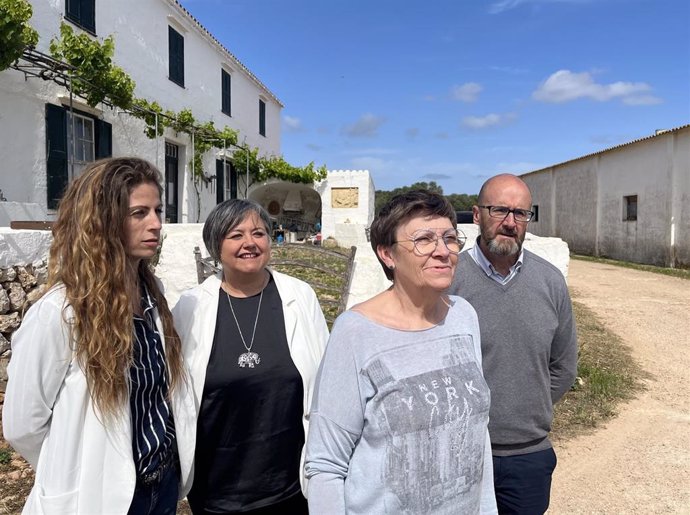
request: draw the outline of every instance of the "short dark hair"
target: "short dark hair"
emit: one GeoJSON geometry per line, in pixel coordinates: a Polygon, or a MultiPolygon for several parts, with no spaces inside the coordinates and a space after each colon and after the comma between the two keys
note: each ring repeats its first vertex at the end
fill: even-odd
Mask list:
{"type": "Polygon", "coordinates": [[[391,247],[395,241],[397,229],[412,218],[436,216],[448,218],[455,227],[456,224],[456,215],[454,207],[443,195],[427,190],[412,190],[395,196],[386,204],[382,207],[370,228],[370,239],[371,245],[388,279],[393,280],[394,276],[393,271],[388,268],[378,255],[377,250],[378,246],[391,247]]]}
{"type": "Polygon", "coordinates": [[[250,212],[256,213],[260,218],[264,224],[267,232],[270,233],[271,223],[270,216],[262,206],[253,200],[243,199],[228,199],[215,206],[205,221],[202,232],[203,241],[210,255],[216,262],[220,262],[220,250],[224,239],[228,233],[243,221],[250,212]]]}

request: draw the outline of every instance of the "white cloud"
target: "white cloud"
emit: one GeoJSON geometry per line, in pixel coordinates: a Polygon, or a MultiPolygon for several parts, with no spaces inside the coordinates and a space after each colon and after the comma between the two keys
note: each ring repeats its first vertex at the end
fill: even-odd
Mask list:
{"type": "Polygon", "coordinates": [[[622,101],[624,104],[631,105],[655,105],[661,103],[662,101],[661,99],[652,95],[632,95],[623,98],[622,101]]]}
{"type": "Polygon", "coordinates": [[[648,93],[653,89],[648,84],[641,82],[634,83],[630,82],[616,82],[608,84],[600,84],[595,82],[590,72],[574,73],[569,70],[559,70],[550,76],[533,92],[532,97],[536,100],[551,103],[561,103],[586,98],[602,102],[620,98],[624,103],[631,105],[647,105],[661,102],[661,100],[648,93]]]}
{"type": "Polygon", "coordinates": [[[570,3],[586,3],[592,0],[499,0],[489,6],[489,14],[498,14],[526,4],[532,4],[536,5],[541,4],[570,3]]]}
{"type": "Polygon", "coordinates": [[[287,115],[283,118],[285,130],[288,132],[299,132],[303,130],[302,124],[300,119],[295,117],[287,116],[287,115]]]}
{"type": "Polygon", "coordinates": [[[451,89],[451,96],[454,100],[458,100],[463,102],[470,103],[475,102],[483,88],[479,83],[469,82],[461,85],[454,85],[451,89]]]}
{"type": "Polygon", "coordinates": [[[376,136],[381,125],[385,122],[385,118],[383,117],[376,116],[370,113],[362,115],[354,124],[347,125],[343,127],[343,133],[351,137],[372,137],[376,136]]]}
{"type": "Polygon", "coordinates": [[[462,125],[471,129],[483,129],[491,127],[504,125],[512,121],[518,117],[515,113],[509,113],[503,114],[491,113],[481,117],[471,116],[467,116],[462,119],[462,125]]]}

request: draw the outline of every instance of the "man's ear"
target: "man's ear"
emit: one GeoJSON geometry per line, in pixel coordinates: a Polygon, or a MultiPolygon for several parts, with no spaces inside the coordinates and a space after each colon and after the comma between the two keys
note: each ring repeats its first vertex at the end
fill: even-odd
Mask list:
{"type": "Polygon", "coordinates": [[[472,209],[473,217],[473,223],[477,225],[481,224],[480,223],[479,219],[480,213],[480,209],[477,205],[473,205],[472,209]]]}

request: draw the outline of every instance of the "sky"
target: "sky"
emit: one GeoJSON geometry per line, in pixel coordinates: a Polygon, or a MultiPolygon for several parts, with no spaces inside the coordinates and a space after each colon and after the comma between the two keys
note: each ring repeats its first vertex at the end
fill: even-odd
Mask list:
{"type": "Polygon", "coordinates": [[[484,180],[499,173],[525,173],[580,157],[690,122],[690,0],[181,0],[181,4],[283,102],[281,148],[284,159],[297,167],[312,162],[334,169],[369,169],[376,189],[388,190],[422,181],[435,181],[447,193],[477,194],[484,180]]]}

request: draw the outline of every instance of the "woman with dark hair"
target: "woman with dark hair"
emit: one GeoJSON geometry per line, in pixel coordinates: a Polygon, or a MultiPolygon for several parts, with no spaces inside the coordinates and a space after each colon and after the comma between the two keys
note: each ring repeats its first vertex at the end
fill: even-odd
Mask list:
{"type": "Polygon", "coordinates": [[[301,492],[303,450],[313,383],[328,335],[328,329],[315,293],[307,283],[268,269],[271,252],[269,215],[260,205],[250,200],[233,199],[217,204],[203,226],[203,239],[211,257],[221,264],[222,271],[182,295],[173,310],[175,321],[191,371],[198,412],[194,482],[188,497],[194,515],[238,513],[257,515],[278,514],[307,514],[307,503],[301,492]]]}
{"type": "Polygon", "coordinates": [[[463,299],[447,294],[465,237],[456,228],[456,214],[451,204],[441,195],[417,189],[395,197],[382,209],[370,228],[371,245],[393,286],[344,313],[336,320],[318,375],[314,394],[307,447],[306,474],[309,479],[309,507],[311,515],[366,514],[454,514],[495,513],[491,452],[488,436],[489,391],[482,375],[479,333],[476,311],[463,299]]]}
{"type": "Polygon", "coordinates": [[[161,228],[161,174],[152,164],[137,158],[117,158],[94,162],[68,188],[59,206],[49,258],[49,282],[47,292],[27,313],[23,323],[12,339],[12,357],[8,369],[9,378],[3,411],[4,437],[36,470],[35,483],[24,508],[24,513],[117,514],[175,514],[178,499],[186,494],[193,456],[193,398],[172,316],[149,264],[159,245],[161,228]]]}

